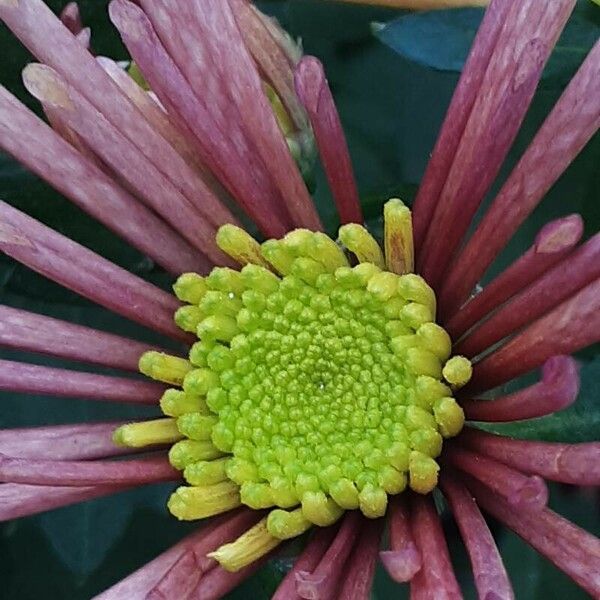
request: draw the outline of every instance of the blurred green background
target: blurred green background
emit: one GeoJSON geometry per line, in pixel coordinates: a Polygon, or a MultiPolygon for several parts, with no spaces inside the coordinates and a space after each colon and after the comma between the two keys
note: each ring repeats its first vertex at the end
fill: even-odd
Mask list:
{"type": "MultiPolygon", "coordinates": [[[[268,13],[276,15],[293,35],[302,39],[305,51],[323,60],[348,138],[366,216],[370,226],[380,231],[382,203],[393,194],[412,201],[482,11],[470,9],[421,14],[340,4],[318,0],[273,0],[258,3],[268,13]]],[[[168,516],[163,505],[171,487],[162,484],[0,525],[0,599],[88,599],[166,549],[194,526],[180,524],[168,516]]],[[[0,197],[130,270],[163,286],[170,280],[148,260],[116,238],[5,155],[0,153],[0,197]]],[[[153,335],[57,286],[0,255],[0,299],[4,303],[152,341],[153,335]]],[[[495,264],[492,274],[530,245],[537,230],[550,218],[578,211],[586,218],[586,235],[597,231],[600,220],[600,141],[597,135],[579,156],[495,264]]],[[[586,0],[580,2],[546,70],[522,129],[496,183],[495,190],[528,143],[600,31],[600,10],[586,0]]],[[[0,393],[0,428],[133,417],[152,413],[138,408],[110,406],[100,403],[0,393]]],[[[578,405],[560,415],[510,427],[513,432],[530,437],[576,441],[598,440],[600,429],[599,359],[597,347],[581,353],[583,385],[578,405]]],[[[512,534],[492,524],[519,599],[586,598],[574,584],[512,534]]],[[[599,496],[592,490],[584,492],[556,486],[552,488],[551,506],[589,531],[600,532],[599,496]]],[[[85,24],[91,27],[94,51],[119,59],[128,58],[107,18],[107,3],[100,0],[83,0],[80,4],[85,24]]],[[[20,71],[31,58],[2,24],[0,28],[1,83],[37,110],[21,85],[20,71]]],[[[291,562],[286,557],[270,563],[230,597],[267,599],[291,562]]],[[[452,557],[467,598],[475,597],[466,556],[452,521],[445,519],[452,557]]],[[[314,195],[329,231],[338,226],[322,170],[317,166],[314,176],[314,195]]],[[[407,587],[394,585],[383,572],[378,572],[372,597],[381,599],[406,597],[407,587]]],[[[27,361],[81,368],[71,364],[20,354],[27,361]]],[[[67,3],[62,0],[48,2],[56,12],[67,3]]],[[[0,357],[15,357],[15,353],[0,350],[0,357]]]]}

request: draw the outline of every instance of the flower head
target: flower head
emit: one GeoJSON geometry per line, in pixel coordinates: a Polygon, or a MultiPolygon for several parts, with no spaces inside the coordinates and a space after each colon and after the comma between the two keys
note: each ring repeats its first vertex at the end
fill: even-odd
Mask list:
{"type": "Polygon", "coordinates": [[[0,146],[176,277],[172,295],[122,269],[0,201],[0,247],[6,254],[107,308],[185,346],[182,353],[2,306],[1,345],[144,374],[152,381],[2,361],[1,389],[161,406],[162,417],[152,420],[0,431],[0,518],[6,520],[161,480],[181,483],[167,501],[168,511],[181,520],[215,519],[100,597],[220,598],[275,553],[283,541],[312,530],[304,549],[274,598],[368,598],[378,556],[393,580],[410,583],[414,598],[461,597],[432,491],[439,489],[456,521],[470,557],[479,597],[512,598],[512,586],[480,508],[509,526],[594,596],[600,595],[600,541],[549,510],[545,479],[579,485],[600,485],[599,445],[532,442],[491,434],[473,424],[534,418],[560,410],[576,400],[580,380],[572,353],[600,339],[599,235],[579,245],[584,225],[577,214],[546,224],[529,250],[473,298],[470,291],[529,213],[595,132],[600,121],[600,44],[595,45],[470,237],[466,234],[516,135],[550,53],[574,5],[574,0],[509,2],[494,0],[487,10],[412,209],[396,198],[383,206],[384,232],[380,242],[365,227],[348,149],[323,68],[315,57],[301,57],[295,42],[245,0],[193,0],[187,3],[112,0],[109,13],[130,53],[140,85],[114,61],[93,56],[75,4],[56,18],[41,0],[0,0],[0,17],[41,62],[23,70],[24,85],[41,102],[51,126],[34,116],[5,89],[0,88],[0,146]],[[302,178],[317,148],[342,225],[335,237],[327,236],[302,178]],[[540,383],[485,401],[478,396],[537,368],[543,369],[540,383]],[[146,457],[110,460],[144,450],[146,457]],[[381,549],[385,526],[389,531],[389,549],[381,549]]]}

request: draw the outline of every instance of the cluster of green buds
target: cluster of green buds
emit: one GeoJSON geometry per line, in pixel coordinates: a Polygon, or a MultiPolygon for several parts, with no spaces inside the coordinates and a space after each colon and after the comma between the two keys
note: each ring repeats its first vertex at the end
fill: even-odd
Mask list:
{"type": "MultiPolygon", "coordinates": [[[[184,304],[174,317],[180,327],[199,336],[186,359],[153,352],[141,356],[140,370],[149,377],[178,386],[165,392],[160,405],[168,419],[124,426],[114,435],[118,442],[133,445],[138,434],[147,442],[149,428],[156,427],[157,442],[174,442],[169,453],[172,465],[182,471],[188,485],[175,490],[168,503],[172,515],[185,520],[201,519],[244,504],[254,509],[273,508],[259,526],[261,551],[314,526],[330,526],[347,510],[359,509],[366,517],[378,518],[385,514],[389,495],[400,494],[407,487],[425,495],[437,485],[442,438],[458,435],[464,423],[463,411],[451,395],[471,377],[471,365],[464,357],[451,357],[451,341],[445,330],[435,323],[436,301],[432,289],[412,269],[412,232],[409,210],[397,199],[385,205],[385,253],[365,228],[353,223],[340,228],[339,243],[322,233],[300,229],[260,245],[243,230],[226,224],[217,235],[218,246],[243,266],[240,271],[215,267],[206,278],[192,273],[181,275],[173,289],[184,304]]],[[[215,555],[228,568],[240,568],[244,562],[234,548],[215,555]]]]}

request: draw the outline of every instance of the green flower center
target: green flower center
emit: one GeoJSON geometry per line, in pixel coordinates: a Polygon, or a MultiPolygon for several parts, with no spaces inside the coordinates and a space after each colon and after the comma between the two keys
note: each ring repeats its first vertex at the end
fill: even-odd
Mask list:
{"type": "Polygon", "coordinates": [[[333,523],[345,510],[359,509],[371,519],[385,514],[388,495],[401,493],[407,486],[422,494],[436,487],[439,468],[435,460],[441,452],[443,438],[456,435],[463,427],[464,415],[452,396],[451,385],[464,384],[470,375],[470,363],[461,357],[449,358],[452,344],[446,332],[435,323],[435,295],[420,276],[409,274],[399,275],[385,270],[370,235],[360,226],[346,226],[339,235],[358,257],[374,259],[351,267],[344,251],[326,235],[299,230],[256,247],[235,227],[220,232],[220,245],[227,249],[233,239],[236,257],[254,255],[254,263],[237,270],[216,267],[205,279],[191,273],[181,276],[174,288],[179,298],[190,303],[176,312],[175,321],[185,330],[196,333],[200,339],[191,349],[188,361],[151,352],[143,356],[139,367],[147,375],[182,386],[183,390],[169,390],[160,402],[164,413],[176,419],[177,430],[184,439],[174,444],[169,455],[173,466],[182,470],[190,486],[177,489],[169,503],[170,512],[185,520],[214,514],[212,502],[224,510],[242,503],[254,509],[277,507],[296,511],[274,510],[266,523],[269,534],[277,538],[292,537],[313,524],[324,526],[333,523]]]}

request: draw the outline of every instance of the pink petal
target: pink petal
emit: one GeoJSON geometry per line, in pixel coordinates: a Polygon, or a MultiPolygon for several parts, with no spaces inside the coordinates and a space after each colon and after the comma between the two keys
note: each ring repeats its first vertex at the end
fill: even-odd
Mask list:
{"type": "Polygon", "coordinates": [[[530,386],[511,394],[495,398],[491,400],[461,400],[460,404],[468,420],[495,422],[507,422],[540,417],[564,409],[576,401],[579,390],[579,375],[576,361],[572,357],[562,356],[556,356],[547,360],[542,369],[542,380],[536,384],[530,386]]]}
{"type": "Polygon", "coordinates": [[[314,571],[322,559],[325,553],[330,546],[336,533],[336,529],[333,525],[332,527],[321,528],[317,527],[303,551],[277,589],[271,600],[297,600],[301,598],[296,591],[296,574],[300,572],[310,572],[314,571]]]}
{"type": "Polygon", "coordinates": [[[479,598],[490,600],[494,598],[509,600],[514,598],[514,593],[500,554],[491,533],[472,496],[460,481],[449,475],[442,474],[441,481],[442,490],[451,509],[470,557],[475,583],[479,598]]]}
{"type": "Polygon", "coordinates": [[[86,363],[95,364],[129,371],[138,372],[139,357],[145,352],[154,348],[147,344],[102,331],[14,308],[0,305],[0,346],[54,356],[86,363]]]}
{"type": "Polygon", "coordinates": [[[335,592],[339,589],[340,581],[345,565],[352,550],[360,530],[361,518],[357,511],[351,511],[345,515],[334,540],[315,569],[311,572],[305,571],[296,571],[296,592],[302,598],[308,600],[328,600],[335,596],[335,592]]]}
{"type": "Polygon", "coordinates": [[[600,486],[600,442],[574,444],[552,443],[513,439],[488,433],[467,427],[461,434],[460,442],[472,450],[483,454],[525,473],[538,475],[546,479],[583,486],[600,486]]]}
{"type": "Polygon", "coordinates": [[[222,215],[222,222],[215,222],[214,211],[220,204],[217,198],[208,193],[201,206],[193,205],[146,157],[79,93],[65,82],[54,70],[44,65],[31,64],[23,71],[23,80],[28,91],[46,106],[50,106],[66,126],[76,133],[114,172],[136,195],[186,239],[188,243],[216,264],[226,264],[231,261],[215,244],[216,227],[232,220],[227,214],[222,215]]]}
{"type": "Polygon", "coordinates": [[[342,224],[353,222],[362,224],[363,217],[352,164],[342,126],[322,65],[316,57],[305,56],[296,67],[295,82],[297,92],[309,116],[319,150],[321,159],[342,224]]]}
{"type": "Polygon", "coordinates": [[[528,511],[517,511],[502,499],[485,487],[469,481],[468,485],[482,508],[501,521],[568,575],[594,598],[600,597],[600,540],[561,517],[549,509],[534,512],[528,511]]]}
{"type": "Polygon", "coordinates": [[[455,347],[454,352],[469,357],[477,356],[491,346],[535,320],[590,283],[600,276],[600,234],[597,234],[578,248],[565,259],[511,299],[484,322],[466,335],[455,347]]]}
{"type": "Polygon", "coordinates": [[[235,108],[227,97],[222,95],[219,81],[214,81],[213,65],[196,78],[184,76],[180,68],[192,69],[202,50],[196,31],[192,42],[180,43],[179,37],[185,33],[185,26],[172,20],[183,17],[175,12],[167,13],[155,2],[146,7],[147,15],[137,6],[126,0],[115,0],[108,5],[111,20],[120,33],[127,48],[179,130],[184,132],[189,128],[193,133],[189,141],[218,179],[229,189],[236,200],[267,236],[282,236],[289,228],[282,212],[281,202],[266,172],[239,127],[237,114],[230,114],[235,108]],[[208,97],[204,99],[198,97],[188,81],[202,80],[202,88],[208,97]],[[194,57],[187,55],[194,47],[194,57]],[[163,42],[175,60],[168,54],[163,42]]]}
{"type": "Polygon", "coordinates": [[[443,124],[421,183],[413,208],[413,223],[415,250],[418,255],[425,238],[430,223],[453,162],[460,141],[470,116],[501,31],[510,9],[517,3],[513,0],[492,0],[485,13],[484,18],[479,28],[452,99],[443,124]]]}
{"type": "Polygon", "coordinates": [[[579,215],[572,215],[547,223],[537,235],[533,246],[462,307],[443,325],[453,340],[457,340],[474,325],[541,276],[549,269],[571,253],[583,234],[583,221],[579,215]]]}
{"type": "Polygon", "coordinates": [[[92,162],[87,159],[4,89],[0,86],[0,147],[9,153],[88,213],[174,274],[202,266],[203,258],[152,212],[119,186],[92,162]]]}
{"type": "Polygon", "coordinates": [[[123,455],[134,450],[116,446],[112,439],[112,435],[116,428],[127,423],[127,421],[115,422],[65,425],[25,428],[4,429],[0,431],[0,453],[14,457],[28,459],[43,459],[59,461],[85,460],[123,455]]]}
{"type": "Polygon", "coordinates": [[[384,519],[378,519],[373,521],[365,520],[360,533],[346,567],[347,575],[342,583],[337,600],[369,600],[371,596],[371,591],[377,559],[380,541],[384,524],[384,519]]]}
{"type": "Polygon", "coordinates": [[[548,491],[543,479],[537,476],[527,476],[497,461],[459,447],[453,447],[447,449],[444,455],[445,460],[451,465],[472,476],[509,502],[513,507],[521,509],[540,510],[546,506],[548,499],[548,491]]]}
{"type": "Polygon", "coordinates": [[[439,289],[442,276],[469,227],[471,221],[484,197],[490,188],[519,130],[536,88],[544,66],[577,0],[556,0],[551,3],[541,3],[537,0],[524,0],[513,5],[507,16],[458,146],[452,166],[440,195],[421,250],[418,263],[419,271],[435,289],[439,289]]]}
{"type": "MultiPolygon", "coordinates": [[[[439,517],[431,496],[422,496],[411,494],[411,525],[415,541],[421,555],[424,558],[421,569],[412,580],[415,584],[414,596],[418,598],[427,598],[430,594],[422,595],[422,590],[426,589],[435,594],[436,600],[460,600],[462,596],[450,559],[447,545],[439,517]]],[[[413,595],[413,587],[411,581],[411,598],[413,595]]]]}
{"type": "Polygon", "coordinates": [[[536,368],[553,356],[563,354],[570,354],[600,340],[600,278],[527,327],[499,349],[487,356],[480,362],[475,365],[472,380],[464,389],[464,394],[474,394],[496,387],[536,368]]]}
{"type": "Polygon", "coordinates": [[[6,483],[19,483],[46,486],[68,486],[77,487],[95,485],[136,485],[181,480],[181,473],[171,466],[166,456],[152,457],[136,460],[110,461],[59,461],[53,460],[16,458],[0,454],[0,480],[6,483]]]}
{"type": "Polygon", "coordinates": [[[600,125],[600,106],[597,100],[600,95],[600,42],[597,42],[567,87],[526,151],[500,191],[471,238],[457,257],[450,271],[446,274],[440,300],[446,315],[451,315],[466,299],[478,281],[515,232],[593,135],[600,125]]]}
{"type": "Polygon", "coordinates": [[[399,495],[390,499],[389,512],[390,549],[386,551],[381,551],[379,555],[383,565],[392,579],[398,582],[409,582],[422,567],[422,557],[415,543],[410,526],[410,516],[405,497],[399,495]]]}
{"type": "Polygon", "coordinates": [[[153,591],[157,593],[173,589],[175,593],[174,598],[179,597],[176,591],[182,587],[187,588],[190,581],[195,582],[206,572],[214,567],[215,561],[206,557],[207,554],[222,545],[235,539],[257,520],[257,513],[246,509],[240,510],[212,519],[202,528],[188,536],[153,560],[96,597],[95,600],[121,600],[147,597],[153,591]],[[188,568],[193,564],[188,561],[191,556],[194,560],[193,569],[188,568]]]}
{"type": "Polygon", "coordinates": [[[49,395],[84,399],[157,405],[166,386],[148,381],[124,378],[42,366],[4,360],[0,360],[0,390],[24,393],[49,395]]]}
{"type": "Polygon", "coordinates": [[[56,232],[0,200],[0,250],[34,270],[102,306],[151,329],[180,340],[188,341],[192,337],[179,330],[173,321],[173,315],[179,304],[176,298],[56,232]]]}

